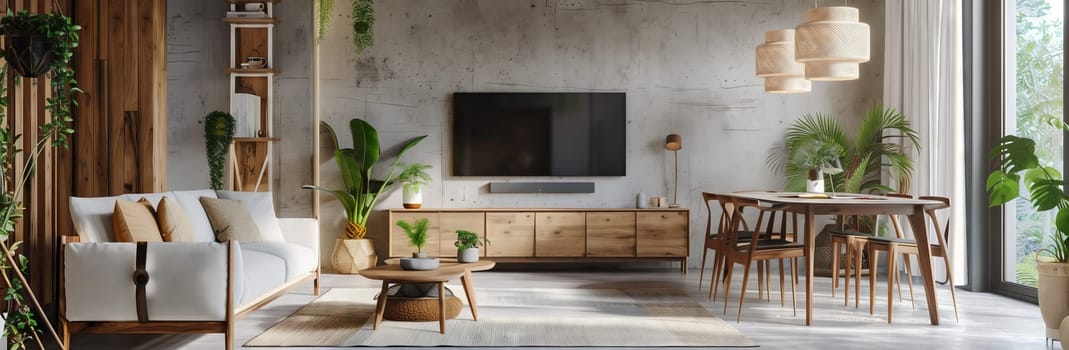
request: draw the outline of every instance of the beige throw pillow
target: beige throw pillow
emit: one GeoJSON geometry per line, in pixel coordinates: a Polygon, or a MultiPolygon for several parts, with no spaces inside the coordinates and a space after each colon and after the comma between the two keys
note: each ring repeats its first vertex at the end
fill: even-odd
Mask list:
{"type": "Polygon", "coordinates": [[[223,242],[231,240],[242,242],[259,242],[264,240],[248,209],[242,201],[238,200],[219,199],[207,197],[199,197],[200,201],[216,236],[216,241],[223,242]]]}
{"type": "Polygon", "coordinates": [[[138,202],[134,202],[121,199],[116,200],[114,209],[113,222],[116,242],[162,242],[162,237],[157,224],[153,208],[151,202],[145,198],[141,198],[138,202]]]}
{"type": "Polygon", "coordinates": [[[191,222],[185,212],[177,203],[177,201],[168,197],[163,197],[158,204],[156,217],[163,241],[168,242],[193,242],[195,237],[191,222]]]}

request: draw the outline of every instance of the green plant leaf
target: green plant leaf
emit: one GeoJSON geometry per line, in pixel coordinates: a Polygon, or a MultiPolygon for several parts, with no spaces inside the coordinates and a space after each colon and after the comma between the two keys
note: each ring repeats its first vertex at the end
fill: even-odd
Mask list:
{"type": "Polygon", "coordinates": [[[1020,179],[1016,174],[1008,174],[1001,171],[996,171],[990,174],[986,183],[986,187],[989,194],[989,205],[993,207],[1004,204],[1016,198],[1020,193],[1019,183],[1020,179]]]}
{"type": "Polygon", "coordinates": [[[998,145],[990,152],[990,156],[993,160],[1001,155],[1002,161],[1001,170],[1006,173],[1015,173],[1029,169],[1035,168],[1040,165],[1038,157],[1035,153],[1035,143],[1032,139],[1010,135],[1006,135],[1000,139],[998,145]]]}
{"type": "Polygon", "coordinates": [[[369,172],[378,160],[381,153],[379,140],[377,130],[364,120],[356,118],[350,121],[350,129],[353,139],[353,157],[359,170],[369,176],[369,172]]]}
{"type": "Polygon", "coordinates": [[[1040,166],[1025,171],[1022,178],[1024,186],[1027,188],[1031,188],[1036,181],[1043,179],[1052,179],[1061,180],[1061,174],[1056,168],[1040,166]]]}
{"type": "Polygon", "coordinates": [[[364,176],[365,173],[356,159],[357,153],[351,149],[340,149],[335,152],[335,160],[340,170],[342,181],[348,193],[355,194],[365,193],[364,189],[366,184],[364,176]]]}
{"type": "Polygon", "coordinates": [[[316,23],[317,39],[322,41],[332,20],[331,14],[334,6],[334,0],[315,0],[313,4],[316,15],[316,23]]]}
{"type": "Polygon", "coordinates": [[[1065,195],[1062,189],[1064,183],[1060,180],[1044,179],[1038,179],[1029,187],[1030,199],[1036,210],[1040,212],[1052,209],[1060,205],[1064,199],[1065,195]]]}

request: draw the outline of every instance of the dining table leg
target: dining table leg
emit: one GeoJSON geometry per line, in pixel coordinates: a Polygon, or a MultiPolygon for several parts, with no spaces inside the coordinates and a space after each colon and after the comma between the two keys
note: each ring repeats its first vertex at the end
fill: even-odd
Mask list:
{"type": "Polygon", "coordinates": [[[806,326],[812,325],[813,319],[813,310],[812,306],[813,300],[814,259],[815,249],[815,230],[814,213],[812,208],[807,207],[805,211],[805,251],[806,273],[805,291],[806,317],[806,326]]]}
{"type": "Polygon", "coordinates": [[[938,308],[932,265],[931,264],[931,253],[929,239],[927,232],[927,225],[925,221],[924,205],[915,205],[913,211],[909,216],[909,220],[917,243],[919,267],[923,280],[930,318],[931,325],[939,325],[938,308]]]}

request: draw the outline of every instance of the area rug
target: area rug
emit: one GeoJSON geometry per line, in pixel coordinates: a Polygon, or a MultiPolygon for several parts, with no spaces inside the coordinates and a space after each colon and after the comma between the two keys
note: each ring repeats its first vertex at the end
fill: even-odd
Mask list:
{"type": "MultiPolygon", "coordinates": [[[[440,334],[438,322],[404,322],[384,320],[378,330],[372,330],[376,288],[334,288],[250,341],[244,346],[265,347],[313,347],[404,346],[423,347],[438,346],[483,347],[746,347],[756,346],[750,339],[724,321],[714,316],[681,290],[652,288],[626,289],[525,289],[479,288],[476,293],[480,319],[476,322],[467,308],[455,319],[446,321],[446,334],[440,334]]],[[[461,288],[454,288],[461,300],[466,300],[461,288]]]]}

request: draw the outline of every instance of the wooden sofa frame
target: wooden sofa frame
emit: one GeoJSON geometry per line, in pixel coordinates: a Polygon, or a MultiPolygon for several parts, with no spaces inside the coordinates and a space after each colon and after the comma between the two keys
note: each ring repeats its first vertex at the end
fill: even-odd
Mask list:
{"type": "Polygon", "coordinates": [[[232,350],[234,346],[234,328],[237,321],[277,299],[295,287],[310,280],[313,280],[313,292],[317,297],[320,293],[321,268],[317,265],[316,271],[308,273],[275,289],[251,303],[244,308],[235,310],[233,285],[234,267],[234,246],[228,241],[228,256],[226,321],[188,321],[104,322],[85,321],[71,322],[66,319],[66,293],[64,284],[65,256],[65,243],[73,243],[81,241],[78,236],[64,236],[61,241],[59,285],[59,316],[61,344],[63,349],[70,349],[71,335],[80,333],[89,334],[117,333],[122,334],[200,334],[223,333],[225,338],[225,350],[232,350]]]}

